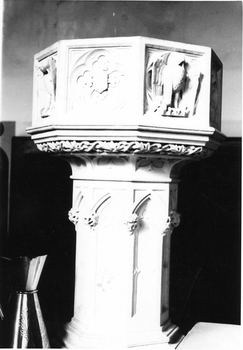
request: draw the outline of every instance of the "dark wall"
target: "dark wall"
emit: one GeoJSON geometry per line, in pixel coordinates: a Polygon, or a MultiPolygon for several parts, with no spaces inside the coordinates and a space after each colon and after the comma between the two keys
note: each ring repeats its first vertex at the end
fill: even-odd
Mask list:
{"type": "Polygon", "coordinates": [[[48,255],[39,284],[39,297],[45,318],[53,322],[67,320],[72,317],[73,308],[75,253],[75,233],[74,226],[68,219],[68,213],[72,205],[72,183],[70,179],[71,169],[68,163],[55,157],[39,152],[33,142],[27,137],[14,137],[12,143],[12,161],[10,207],[10,235],[7,253],[10,257],[14,256],[27,255],[35,256],[44,254],[48,255]]]}
{"type": "Polygon", "coordinates": [[[172,235],[171,270],[171,314],[172,320],[187,332],[198,321],[239,324],[240,320],[241,238],[241,139],[229,139],[209,158],[186,166],[181,173],[181,182],[179,186],[179,197],[178,210],[181,214],[181,223],[174,231],[172,235]]]}

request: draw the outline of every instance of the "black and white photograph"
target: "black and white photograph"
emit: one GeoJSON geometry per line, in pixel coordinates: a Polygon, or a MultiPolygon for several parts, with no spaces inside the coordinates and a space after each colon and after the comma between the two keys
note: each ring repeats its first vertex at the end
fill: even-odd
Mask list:
{"type": "Polygon", "coordinates": [[[241,140],[242,136],[242,1],[105,1],[71,0],[0,0],[1,43],[0,58],[0,348],[59,348],[91,350],[241,350],[243,345],[242,310],[241,172],[242,168],[241,140]]]}

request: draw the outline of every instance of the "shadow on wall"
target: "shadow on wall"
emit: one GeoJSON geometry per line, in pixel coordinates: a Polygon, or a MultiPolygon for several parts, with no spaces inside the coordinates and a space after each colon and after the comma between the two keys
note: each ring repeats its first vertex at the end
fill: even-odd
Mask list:
{"type": "Polygon", "coordinates": [[[181,182],[179,186],[179,197],[178,210],[181,214],[181,223],[174,231],[172,235],[170,300],[172,321],[179,326],[186,332],[198,321],[235,324],[240,324],[240,285],[241,273],[240,269],[241,245],[241,139],[227,139],[212,157],[186,166],[181,173],[181,182]]]}

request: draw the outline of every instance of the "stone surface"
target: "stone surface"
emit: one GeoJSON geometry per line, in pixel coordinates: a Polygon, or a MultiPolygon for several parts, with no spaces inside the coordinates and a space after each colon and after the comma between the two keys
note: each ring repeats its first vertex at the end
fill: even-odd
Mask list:
{"type": "Polygon", "coordinates": [[[182,341],[177,348],[181,350],[191,350],[189,349],[197,350],[201,349],[208,350],[226,350],[231,349],[238,350],[242,349],[243,341],[242,334],[242,326],[236,325],[198,322],[192,329],[182,341]]]}

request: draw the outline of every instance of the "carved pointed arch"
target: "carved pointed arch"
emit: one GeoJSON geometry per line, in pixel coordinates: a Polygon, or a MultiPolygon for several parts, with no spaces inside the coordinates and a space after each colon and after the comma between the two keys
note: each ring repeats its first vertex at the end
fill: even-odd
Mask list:
{"type": "Polygon", "coordinates": [[[134,214],[138,214],[137,213],[140,207],[141,208],[144,204],[144,203],[151,199],[152,193],[150,192],[146,194],[143,198],[136,202],[134,206],[133,207],[132,213],[134,214]]]}
{"type": "Polygon", "coordinates": [[[110,193],[107,193],[107,194],[101,197],[95,204],[91,209],[92,210],[88,211],[84,218],[86,224],[90,226],[90,228],[94,229],[98,224],[99,218],[99,212],[104,205],[108,203],[111,197],[110,193]]]}

